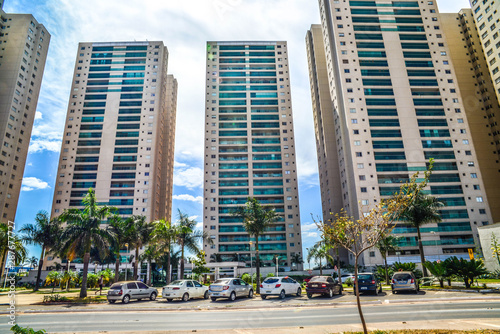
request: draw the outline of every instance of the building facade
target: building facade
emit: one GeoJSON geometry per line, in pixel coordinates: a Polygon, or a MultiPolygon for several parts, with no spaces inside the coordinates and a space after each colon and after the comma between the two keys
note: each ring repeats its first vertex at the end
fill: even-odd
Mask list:
{"type": "Polygon", "coordinates": [[[0,162],[0,221],[4,223],[15,220],[15,217],[30,140],[49,44],[51,36],[45,27],[29,14],[10,14],[3,11],[0,1],[0,135],[2,139],[0,162]]]}
{"type": "MultiPolygon", "coordinates": [[[[465,108],[452,59],[435,1],[356,1],[320,0],[320,15],[331,102],[334,116],[334,127],[327,130],[335,133],[340,171],[339,175],[342,194],[342,206],[351,216],[358,217],[385,198],[399,190],[400,184],[406,182],[413,173],[426,170],[430,158],[434,159],[434,169],[426,192],[437,197],[445,205],[439,211],[443,222],[426,225],[421,229],[427,260],[436,260],[451,256],[466,257],[468,249],[478,245],[477,227],[493,223],[465,108]]],[[[398,223],[393,231],[399,238],[400,252],[389,254],[388,262],[399,261],[420,262],[416,230],[407,224],[398,223]]],[[[383,263],[379,252],[373,249],[365,253],[362,263],[366,266],[383,263]]]]}
{"type": "Polygon", "coordinates": [[[275,266],[277,255],[279,265],[295,269],[302,269],[302,264],[293,263],[292,256],[302,254],[297,174],[288,61],[287,42],[207,42],[205,145],[204,206],[203,228],[213,239],[213,245],[204,244],[207,261],[226,262],[245,262],[248,267],[254,266],[251,262],[251,258],[255,259],[255,241],[244,230],[241,219],[233,216],[234,208],[244,205],[249,197],[257,198],[262,205],[269,205],[275,208],[280,217],[259,240],[259,250],[262,266],[275,266]]]}
{"type": "MultiPolygon", "coordinates": [[[[162,42],[112,42],[108,43],[79,43],[67,115],[52,207],[52,217],[58,217],[65,209],[81,207],[83,198],[90,188],[94,189],[98,201],[118,208],[118,214],[124,217],[143,214],[148,222],[162,218],[171,219],[172,186],[173,154],[174,149],[177,82],[173,76],[167,74],[168,51],[162,42]]],[[[50,257],[47,266],[51,266],[50,257]]]]}

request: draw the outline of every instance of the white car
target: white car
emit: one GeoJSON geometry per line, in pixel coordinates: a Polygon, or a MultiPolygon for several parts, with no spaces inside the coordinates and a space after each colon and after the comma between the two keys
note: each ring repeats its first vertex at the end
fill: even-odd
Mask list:
{"type": "Polygon", "coordinates": [[[343,274],[341,277],[342,284],[343,283],[345,283],[347,279],[349,279],[350,278],[354,284],[355,277],[354,274],[343,274]]]}
{"type": "Polygon", "coordinates": [[[201,298],[208,299],[209,295],[208,290],[208,286],[203,285],[197,281],[193,280],[177,280],[162,288],[162,297],[164,298],[169,302],[176,298],[180,298],[185,302],[192,298],[201,298]]]}
{"type": "Polygon", "coordinates": [[[302,289],[300,284],[293,279],[288,277],[267,277],[260,286],[260,294],[262,299],[266,299],[270,295],[278,295],[282,299],[284,299],[286,295],[292,295],[301,296],[302,289]]]}

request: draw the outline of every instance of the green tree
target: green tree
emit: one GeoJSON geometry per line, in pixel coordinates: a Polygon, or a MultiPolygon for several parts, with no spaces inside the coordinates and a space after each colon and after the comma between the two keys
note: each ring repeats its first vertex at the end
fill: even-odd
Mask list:
{"type": "Polygon", "coordinates": [[[87,298],[87,281],[90,256],[90,252],[92,245],[104,252],[108,251],[109,245],[112,241],[112,236],[107,229],[102,229],[101,225],[103,221],[110,217],[114,208],[107,206],[98,206],[94,191],[90,188],[82,201],[84,207],[82,210],[73,208],[65,210],[58,219],[67,224],[62,237],[63,243],[62,249],[65,251],[77,250],[83,254],[83,271],[80,298],[87,298]]]}
{"type": "Polygon", "coordinates": [[[150,243],[146,248],[139,258],[141,262],[143,261],[147,262],[149,266],[147,282],[145,282],[149,285],[151,285],[152,273],[152,263],[159,257],[159,253],[160,251],[158,245],[155,243],[150,243]]]}
{"type": "Polygon", "coordinates": [[[451,275],[448,267],[446,262],[440,261],[433,261],[435,262],[426,261],[424,265],[429,271],[439,282],[441,288],[444,288],[444,280],[449,278],[451,275]]]}
{"type": "Polygon", "coordinates": [[[133,215],[127,219],[132,223],[131,234],[131,243],[135,249],[135,264],[133,268],[133,276],[136,281],[138,279],[139,257],[139,251],[142,246],[147,244],[151,240],[152,236],[152,232],[154,228],[154,224],[152,223],[146,222],[146,217],[142,215],[133,215]]]}
{"type": "Polygon", "coordinates": [[[299,265],[302,264],[304,262],[302,257],[301,254],[297,253],[294,253],[291,255],[290,262],[293,268],[294,263],[295,264],[299,265]]]}
{"type": "Polygon", "coordinates": [[[496,237],[497,236],[493,233],[492,232],[491,241],[491,246],[492,256],[497,259],[498,264],[500,267],[500,243],[496,237]]]}
{"type": "Polygon", "coordinates": [[[46,278],[46,285],[52,285],[52,293],[54,293],[55,286],[58,284],[60,284],[63,277],[63,276],[64,275],[57,271],[53,271],[49,272],[46,278]]]}
{"type": "Polygon", "coordinates": [[[212,238],[211,240],[206,232],[195,230],[197,223],[194,219],[190,219],[188,215],[178,210],[179,219],[177,225],[178,232],[176,235],[176,243],[180,246],[181,252],[180,272],[177,279],[183,279],[184,275],[184,267],[185,251],[186,249],[192,253],[196,254],[200,252],[201,250],[198,244],[199,241],[206,241],[209,245],[213,243],[212,238]]]}
{"type": "Polygon", "coordinates": [[[157,221],[153,222],[154,227],[152,233],[152,241],[158,244],[158,249],[164,251],[163,255],[160,251],[159,257],[164,260],[165,265],[162,265],[166,272],[166,281],[167,285],[170,283],[171,273],[170,271],[172,258],[172,246],[177,239],[177,235],[179,234],[179,230],[177,226],[173,225],[168,220],[162,219],[157,221]]]}
{"type": "Polygon", "coordinates": [[[205,258],[206,254],[204,251],[200,251],[195,257],[190,260],[194,264],[193,273],[198,279],[204,274],[210,272],[210,269],[205,266],[207,263],[205,258]]]}
{"type": "MultiPolygon", "coordinates": [[[[259,240],[259,238],[271,224],[277,221],[279,217],[274,209],[268,206],[262,206],[257,199],[250,197],[244,206],[238,207],[234,215],[243,219],[243,224],[246,231],[249,235],[255,238],[255,245],[256,273],[256,277],[261,277],[260,272],[259,240]]],[[[256,293],[260,294],[260,284],[256,284],[256,293]]]]}
{"type": "Polygon", "coordinates": [[[61,283],[62,285],[66,285],[66,290],[69,291],[70,286],[71,288],[71,283],[72,281],[76,283],[79,279],[79,276],[77,272],[69,270],[70,271],[65,271],[61,279],[61,283]]]}
{"type": "Polygon", "coordinates": [[[403,212],[399,217],[399,220],[410,223],[417,231],[418,244],[424,276],[428,276],[426,268],[423,264],[426,262],[425,259],[424,251],[420,229],[422,225],[441,221],[441,216],[438,209],[444,205],[435,197],[423,194],[420,191],[415,198],[403,212]]]}
{"type": "Polygon", "coordinates": [[[308,257],[307,255],[307,261],[310,262],[312,258],[313,259],[319,262],[320,275],[323,275],[322,269],[323,271],[322,260],[325,259],[327,263],[328,262],[333,263],[333,258],[329,251],[330,249],[329,244],[328,246],[324,240],[321,240],[317,242],[309,249],[308,257]]]}
{"type": "Polygon", "coordinates": [[[36,282],[34,287],[34,291],[38,291],[43,264],[43,260],[46,254],[54,250],[58,245],[61,239],[62,230],[60,221],[56,219],[49,219],[49,214],[45,211],[39,211],[36,215],[34,224],[26,224],[19,232],[23,234],[22,239],[26,244],[33,245],[39,245],[41,248],[41,253],[39,261],[36,282]]]}
{"type": "Polygon", "coordinates": [[[119,215],[114,215],[109,218],[107,227],[108,233],[112,236],[111,249],[115,256],[115,269],[114,282],[118,282],[119,278],[119,270],[121,259],[120,251],[124,246],[127,243],[131,242],[132,226],[133,221],[122,219],[119,215]]]}
{"type": "Polygon", "coordinates": [[[394,236],[390,235],[385,235],[387,236],[383,236],[380,240],[379,239],[375,245],[375,246],[380,252],[384,260],[385,271],[385,275],[386,285],[390,284],[389,279],[389,274],[388,269],[387,258],[388,252],[393,252],[399,249],[398,245],[397,247],[397,242],[398,238],[394,236]]]}
{"type": "Polygon", "coordinates": [[[463,280],[466,288],[470,288],[471,284],[475,277],[483,275],[488,273],[484,266],[484,263],[480,260],[473,259],[469,260],[459,259],[455,256],[449,258],[444,261],[446,266],[448,269],[450,274],[457,276],[463,280]]]}
{"type": "Polygon", "coordinates": [[[38,258],[37,258],[34,256],[32,256],[32,257],[28,259],[28,263],[30,267],[30,269],[33,269],[37,267],[38,265],[38,258]]]}

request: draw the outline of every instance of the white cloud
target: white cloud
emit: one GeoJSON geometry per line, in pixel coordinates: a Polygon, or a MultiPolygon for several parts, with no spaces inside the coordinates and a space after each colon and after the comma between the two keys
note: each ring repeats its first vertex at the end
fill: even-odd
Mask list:
{"type": "Polygon", "coordinates": [[[186,187],[190,189],[197,188],[201,187],[203,183],[203,169],[196,167],[191,167],[187,168],[179,168],[175,169],[173,178],[173,182],[175,186],[182,186],[186,187]]]}
{"type": "Polygon", "coordinates": [[[30,141],[29,152],[32,153],[38,153],[44,151],[60,152],[61,142],[62,141],[55,141],[47,140],[35,139],[30,141]]]}
{"type": "Polygon", "coordinates": [[[318,229],[316,225],[317,224],[311,223],[304,223],[306,224],[302,224],[301,227],[302,232],[315,231],[319,230],[318,229]]]}
{"type": "Polygon", "coordinates": [[[174,168],[185,167],[189,166],[187,164],[176,161],[174,161],[174,168]]]}
{"type": "Polygon", "coordinates": [[[201,196],[194,197],[194,196],[187,194],[182,194],[180,195],[173,195],[173,199],[176,200],[189,201],[196,202],[202,204],[203,202],[203,197],[201,196]]]}
{"type": "Polygon", "coordinates": [[[302,235],[306,238],[317,238],[319,237],[319,233],[317,232],[307,232],[302,235]]]}
{"type": "Polygon", "coordinates": [[[22,186],[21,191],[29,191],[50,188],[47,182],[44,181],[35,177],[24,177],[22,181],[22,186]]]}
{"type": "Polygon", "coordinates": [[[36,110],[35,116],[35,120],[41,120],[43,117],[41,112],[37,111],[36,110]]]}

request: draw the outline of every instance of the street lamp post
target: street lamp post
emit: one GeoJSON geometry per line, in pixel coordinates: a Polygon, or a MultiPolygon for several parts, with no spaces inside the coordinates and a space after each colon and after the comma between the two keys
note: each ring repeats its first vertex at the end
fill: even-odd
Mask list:
{"type": "MultiPolygon", "coordinates": [[[[125,281],[127,281],[127,275],[128,267],[127,262],[125,262],[125,281]]],[[[128,250],[129,244],[127,243],[125,243],[125,245],[127,249],[127,253],[128,255],[128,250]]]]}
{"type": "Polygon", "coordinates": [[[306,250],[308,251],[308,255],[309,261],[308,259],[309,270],[311,270],[310,260],[309,255],[309,248],[306,248],[306,250]]]}
{"type": "Polygon", "coordinates": [[[276,259],[276,277],[280,276],[279,275],[278,273],[279,273],[278,261],[279,257],[277,254],[276,259]]]}

